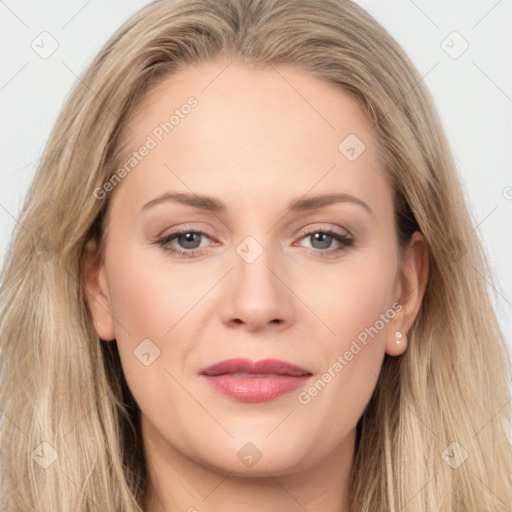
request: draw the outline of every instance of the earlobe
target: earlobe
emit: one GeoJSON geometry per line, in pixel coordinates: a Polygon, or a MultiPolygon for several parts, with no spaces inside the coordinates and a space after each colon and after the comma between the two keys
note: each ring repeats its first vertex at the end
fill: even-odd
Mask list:
{"type": "Polygon", "coordinates": [[[95,240],[89,240],[86,245],[84,255],[84,276],[85,296],[93,321],[95,330],[100,339],[107,341],[115,339],[114,324],[111,308],[109,293],[104,266],[101,262],[97,254],[97,245],[95,240]]]}
{"type": "Polygon", "coordinates": [[[408,343],[407,335],[416,318],[422,303],[429,273],[429,261],[426,243],[422,234],[417,231],[412,236],[404,255],[403,263],[397,278],[397,287],[400,296],[395,300],[403,306],[397,314],[393,324],[389,326],[386,341],[386,353],[392,356],[402,355],[406,351],[408,343]]]}
{"type": "Polygon", "coordinates": [[[388,338],[386,341],[386,353],[391,356],[398,356],[403,354],[407,349],[407,335],[403,332],[399,330],[393,330],[388,334],[388,338]]]}

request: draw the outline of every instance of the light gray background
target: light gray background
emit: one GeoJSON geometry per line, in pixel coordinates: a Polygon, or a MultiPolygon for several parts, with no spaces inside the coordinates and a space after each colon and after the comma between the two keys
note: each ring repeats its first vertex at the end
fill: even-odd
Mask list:
{"type": "MultiPolygon", "coordinates": [[[[376,17],[405,49],[419,70],[433,95],[455,156],[464,190],[471,209],[474,226],[486,249],[497,282],[489,286],[499,320],[512,353],[512,181],[512,50],[512,0],[468,0],[436,1],[416,0],[357,0],[359,4],[376,17]],[[459,56],[467,43],[469,48],[459,56]]],[[[113,0],[27,1],[0,0],[0,113],[1,168],[0,172],[0,256],[2,260],[23,199],[56,116],[67,94],[84,68],[106,40],[129,15],[148,2],[144,0],[113,0]],[[39,52],[51,50],[52,38],[59,44],[53,55],[41,57],[31,46],[39,45],[39,52]]]]}

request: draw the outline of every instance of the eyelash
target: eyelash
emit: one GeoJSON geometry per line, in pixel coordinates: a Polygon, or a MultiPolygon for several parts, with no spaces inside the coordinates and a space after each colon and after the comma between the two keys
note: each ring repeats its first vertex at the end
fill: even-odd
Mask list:
{"type": "MultiPolygon", "coordinates": [[[[156,243],[166,252],[179,257],[191,258],[201,253],[202,249],[184,250],[172,248],[168,245],[171,241],[182,235],[189,234],[191,233],[211,238],[209,234],[203,231],[185,228],[184,229],[176,231],[156,240],[156,243]]],[[[353,245],[353,239],[331,230],[314,229],[304,233],[300,240],[301,240],[314,234],[320,233],[333,237],[333,239],[343,244],[341,247],[326,250],[310,248],[312,252],[321,257],[328,256],[345,250],[353,245]]]]}

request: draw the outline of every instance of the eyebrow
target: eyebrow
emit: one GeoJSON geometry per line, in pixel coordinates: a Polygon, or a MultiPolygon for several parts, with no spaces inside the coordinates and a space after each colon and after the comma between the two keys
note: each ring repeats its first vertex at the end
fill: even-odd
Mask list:
{"type": "MultiPolygon", "coordinates": [[[[146,203],[141,210],[141,212],[159,204],[167,202],[175,202],[215,213],[222,213],[226,211],[226,205],[217,199],[208,196],[185,193],[173,193],[167,192],[146,203]]],[[[295,212],[300,212],[311,211],[337,203],[352,203],[361,206],[372,215],[373,213],[370,207],[362,200],[352,195],[341,193],[336,194],[328,194],[318,195],[307,198],[299,198],[291,201],[288,205],[289,210],[295,212]]]]}

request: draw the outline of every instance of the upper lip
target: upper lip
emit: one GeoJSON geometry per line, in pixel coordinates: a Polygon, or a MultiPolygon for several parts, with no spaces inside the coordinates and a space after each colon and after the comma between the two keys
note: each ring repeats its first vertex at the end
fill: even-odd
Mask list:
{"type": "Polygon", "coordinates": [[[272,374],[294,376],[306,376],[313,375],[309,371],[285,361],[274,359],[266,359],[255,361],[245,358],[228,359],[202,369],[201,374],[209,376],[215,376],[234,373],[263,374],[272,374]]]}

